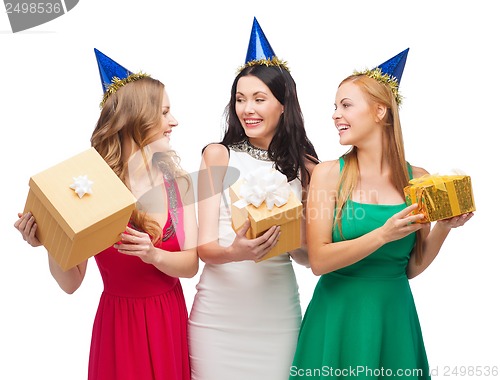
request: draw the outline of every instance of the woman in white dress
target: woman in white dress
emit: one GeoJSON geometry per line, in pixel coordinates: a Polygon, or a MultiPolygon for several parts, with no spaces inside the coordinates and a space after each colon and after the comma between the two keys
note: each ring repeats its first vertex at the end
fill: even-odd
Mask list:
{"type": "Polygon", "coordinates": [[[228,189],[238,178],[262,167],[273,167],[285,175],[298,198],[304,200],[311,172],[318,159],[314,148],[307,137],[294,82],[284,62],[276,59],[255,18],[252,34],[264,47],[255,48],[251,39],[246,64],[235,79],[232,88],[230,101],[226,109],[227,127],[223,140],[218,144],[210,144],[204,149],[198,184],[199,200],[199,256],[205,262],[190,315],[188,332],[193,380],[283,380],[288,379],[302,316],[297,283],[290,257],[299,263],[308,266],[304,228],[302,228],[302,248],[257,263],[276,243],[279,236],[279,227],[273,227],[260,237],[249,240],[244,236],[249,227],[248,222],[235,234],[231,222],[231,209],[228,189]],[[250,52],[263,51],[266,56],[255,56],[250,52]]]}

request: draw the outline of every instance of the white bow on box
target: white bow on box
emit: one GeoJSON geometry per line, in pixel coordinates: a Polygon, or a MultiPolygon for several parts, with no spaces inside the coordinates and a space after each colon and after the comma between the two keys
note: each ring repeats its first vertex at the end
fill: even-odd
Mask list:
{"type": "Polygon", "coordinates": [[[268,211],[275,206],[280,207],[287,203],[292,189],[285,175],[273,168],[260,168],[244,176],[239,191],[240,200],[234,203],[235,207],[242,208],[250,204],[258,208],[265,200],[268,211]]]}
{"type": "Polygon", "coordinates": [[[74,189],[75,193],[77,193],[80,199],[86,194],[92,194],[92,190],[91,186],[93,185],[93,181],[89,180],[86,175],[82,175],[84,176],[73,177],[74,182],[70,186],[71,189],[74,189]]]}

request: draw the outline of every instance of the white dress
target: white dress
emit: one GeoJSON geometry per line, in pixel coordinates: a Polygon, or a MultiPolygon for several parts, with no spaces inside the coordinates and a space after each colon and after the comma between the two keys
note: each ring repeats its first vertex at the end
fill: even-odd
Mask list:
{"type": "MultiPolygon", "coordinates": [[[[302,317],[297,282],[289,254],[283,254],[258,263],[252,261],[234,262],[223,264],[205,264],[199,281],[188,323],[188,335],[192,375],[192,380],[288,380],[302,317]]],[[[248,144],[242,143],[230,147],[229,167],[238,169],[242,175],[263,166],[272,167],[273,162],[261,159],[267,152],[253,147],[248,144]]],[[[227,170],[220,207],[219,232],[219,245],[230,246],[236,236],[231,225],[230,202],[228,187],[235,181],[234,171],[227,170]]],[[[289,183],[297,196],[301,200],[301,183],[296,179],[289,183]]]]}

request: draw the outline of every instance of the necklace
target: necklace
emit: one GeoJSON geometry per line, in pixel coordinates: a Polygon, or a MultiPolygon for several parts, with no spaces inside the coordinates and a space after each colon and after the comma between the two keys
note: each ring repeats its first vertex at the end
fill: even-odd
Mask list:
{"type": "Polygon", "coordinates": [[[261,148],[256,147],[253,145],[247,139],[241,142],[229,145],[231,149],[237,152],[244,152],[248,154],[252,157],[258,160],[265,161],[271,161],[268,151],[261,148]]]}

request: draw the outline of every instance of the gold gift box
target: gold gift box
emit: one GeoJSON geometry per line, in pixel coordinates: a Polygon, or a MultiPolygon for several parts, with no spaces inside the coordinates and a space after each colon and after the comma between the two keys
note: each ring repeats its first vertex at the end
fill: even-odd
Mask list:
{"type": "Polygon", "coordinates": [[[120,239],[120,235],[125,229],[135,205],[136,199],[129,190],[94,148],[89,149],[31,177],[29,181],[29,190],[25,207],[23,213],[30,211],[33,215],[37,224],[36,236],[63,270],[68,270],[112,245],[120,239]],[[76,177],[87,176],[88,180],[92,181],[91,193],[85,194],[81,197],[70,187],[76,177]]]}
{"type": "Polygon", "coordinates": [[[279,225],[281,233],[278,242],[260,261],[282,254],[301,247],[301,240],[300,236],[302,209],[302,204],[291,190],[288,202],[279,207],[275,206],[269,211],[264,201],[258,208],[251,204],[242,208],[239,208],[233,204],[239,200],[239,190],[242,180],[239,180],[229,188],[231,203],[232,226],[235,231],[239,230],[246,220],[250,218],[251,225],[245,237],[252,239],[260,236],[265,233],[268,229],[275,225],[279,225]]]}
{"type": "Polygon", "coordinates": [[[475,211],[475,205],[470,176],[462,175],[450,175],[446,176],[432,175],[427,175],[422,177],[411,180],[410,185],[404,188],[405,200],[407,205],[417,203],[418,207],[412,214],[416,214],[422,213],[426,217],[418,222],[425,223],[449,218],[470,212],[475,211]]]}

